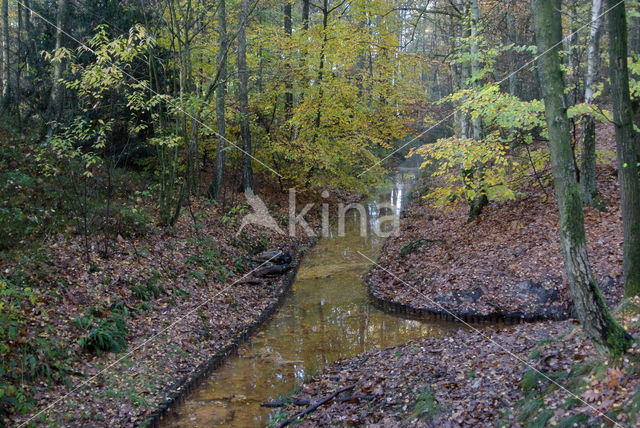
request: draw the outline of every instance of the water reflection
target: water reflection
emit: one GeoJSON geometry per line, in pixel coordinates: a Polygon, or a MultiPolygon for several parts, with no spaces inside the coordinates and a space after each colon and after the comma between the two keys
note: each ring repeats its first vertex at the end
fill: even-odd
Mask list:
{"type": "MultiPolygon", "coordinates": [[[[206,381],[166,425],[174,427],[236,426],[240,427],[266,425],[269,419],[269,409],[260,407],[260,403],[277,399],[279,394],[287,394],[307,376],[321,369],[333,361],[369,350],[392,346],[414,339],[441,334],[446,325],[413,321],[385,314],[370,305],[362,278],[369,265],[358,252],[366,254],[375,260],[384,239],[371,232],[361,237],[359,214],[355,209],[347,213],[345,235],[322,239],[304,258],[291,293],[287,297],[283,306],[265,328],[240,349],[238,357],[232,358],[206,381]]],[[[367,208],[368,220],[366,224],[370,232],[377,227],[387,232],[394,222],[380,222],[385,215],[399,216],[404,196],[414,180],[414,173],[408,171],[399,174],[383,193],[372,199],[367,208]],[[390,203],[393,208],[379,208],[390,203]]]]}

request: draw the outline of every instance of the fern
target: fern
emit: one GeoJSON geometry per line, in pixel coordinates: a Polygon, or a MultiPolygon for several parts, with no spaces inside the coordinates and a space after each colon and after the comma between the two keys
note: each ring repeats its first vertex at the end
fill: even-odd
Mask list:
{"type": "Polygon", "coordinates": [[[111,316],[99,322],[88,335],[80,338],[79,343],[84,350],[97,352],[104,351],[118,353],[126,348],[126,324],[123,318],[118,316],[111,316]]]}

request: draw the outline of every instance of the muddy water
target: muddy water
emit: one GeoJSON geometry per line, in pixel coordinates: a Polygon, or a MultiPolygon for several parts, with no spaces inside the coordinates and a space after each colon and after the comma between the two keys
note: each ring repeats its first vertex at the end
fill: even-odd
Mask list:
{"type": "Polygon", "coordinates": [[[361,236],[361,224],[356,211],[349,211],[345,224],[345,236],[337,236],[338,229],[333,230],[331,237],[322,239],[304,257],[291,292],[286,297],[283,305],[276,315],[246,344],[241,347],[237,357],[233,357],[211,376],[167,422],[166,427],[199,427],[222,426],[251,427],[268,425],[271,410],[260,407],[261,403],[279,399],[284,394],[289,393],[308,376],[313,374],[337,359],[351,356],[367,351],[396,345],[415,339],[442,334],[448,325],[408,320],[381,312],[369,303],[363,278],[370,264],[357,252],[361,252],[376,260],[384,239],[370,232],[377,226],[385,230],[392,226],[391,220],[379,221],[382,216],[399,215],[404,198],[414,180],[415,170],[402,170],[390,184],[367,204],[367,236],[361,236]],[[391,203],[393,208],[380,209],[380,203],[391,203]]]}

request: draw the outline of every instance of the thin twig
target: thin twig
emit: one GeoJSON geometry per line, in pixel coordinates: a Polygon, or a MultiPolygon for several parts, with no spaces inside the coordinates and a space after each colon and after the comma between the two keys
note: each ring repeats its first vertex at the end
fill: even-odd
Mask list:
{"type": "Polygon", "coordinates": [[[355,383],[346,387],[337,390],[326,398],[321,400],[304,410],[305,411],[300,412],[292,417],[285,420],[280,423],[276,428],[282,428],[288,425],[298,419],[314,411],[321,406],[326,403],[330,401],[343,392],[353,389],[355,387],[355,383]]]}
{"type": "Polygon", "coordinates": [[[537,170],[533,161],[531,155],[528,145],[525,144],[525,146],[528,156],[530,162],[534,172],[534,174],[539,184],[547,199],[549,199],[549,196],[543,184],[539,175],[538,174],[537,170]]]}

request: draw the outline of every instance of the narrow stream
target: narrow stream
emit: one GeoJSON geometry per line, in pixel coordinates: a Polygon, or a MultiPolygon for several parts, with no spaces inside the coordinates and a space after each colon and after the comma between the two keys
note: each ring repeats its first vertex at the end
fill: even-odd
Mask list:
{"type": "Polygon", "coordinates": [[[411,340],[442,334],[449,325],[433,322],[429,323],[405,319],[382,312],[370,304],[363,278],[370,265],[358,252],[362,252],[372,259],[377,258],[384,239],[371,232],[379,221],[379,217],[392,214],[378,208],[381,202],[392,203],[396,217],[400,213],[405,196],[415,181],[416,170],[401,169],[396,175],[393,182],[367,203],[369,232],[366,237],[361,237],[359,220],[356,210],[349,211],[345,225],[345,235],[322,239],[305,255],[291,291],[286,297],[283,305],[263,329],[241,347],[237,357],[232,357],[206,381],[164,425],[171,427],[199,427],[222,426],[245,427],[266,426],[271,409],[260,407],[261,403],[276,400],[283,394],[288,394],[308,376],[312,375],[333,361],[367,351],[397,345],[411,340]]]}

